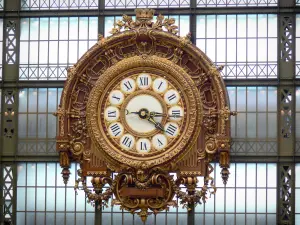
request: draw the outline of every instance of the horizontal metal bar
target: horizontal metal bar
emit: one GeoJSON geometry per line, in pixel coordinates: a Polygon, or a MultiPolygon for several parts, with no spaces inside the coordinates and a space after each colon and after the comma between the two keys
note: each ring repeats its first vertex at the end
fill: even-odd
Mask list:
{"type": "Polygon", "coordinates": [[[0,83],[0,88],[57,88],[64,87],[64,85],[65,81],[61,81],[51,80],[52,81],[46,80],[40,80],[38,81],[24,81],[12,82],[8,82],[8,81],[0,83]]]}
{"type": "MultiPolygon", "coordinates": [[[[155,14],[174,15],[180,14],[181,15],[190,15],[213,14],[257,14],[264,13],[262,14],[279,13],[300,13],[300,7],[278,8],[280,7],[208,7],[202,8],[157,8],[155,14]]],[[[126,14],[127,15],[135,15],[135,9],[125,9],[119,8],[117,9],[109,9],[101,10],[97,9],[81,10],[44,10],[10,11],[4,11],[0,12],[0,17],[37,17],[48,17],[71,16],[113,16],[126,14]]]]}

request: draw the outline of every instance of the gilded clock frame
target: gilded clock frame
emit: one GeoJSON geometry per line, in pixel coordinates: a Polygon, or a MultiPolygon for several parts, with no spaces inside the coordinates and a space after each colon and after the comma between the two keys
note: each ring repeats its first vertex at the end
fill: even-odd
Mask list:
{"type": "Polygon", "coordinates": [[[208,192],[213,194],[216,190],[211,175],[213,169],[209,162],[219,160],[223,182],[226,183],[229,176],[230,138],[230,116],[236,114],[230,111],[228,95],[221,74],[222,66],[218,67],[199,49],[190,42],[191,33],[183,37],[177,36],[177,27],[174,19],[160,15],[153,21],[154,9],[136,9],[136,22],[129,16],[123,15],[122,20],[118,21],[112,31],[112,36],[105,39],[101,34],[97,43],[83,55],[81,59],[72,67],[68,69],[68,76],[63,90],[59,107],[56,113],[59,123],[57,139],[57,149],[59,153],[64,183],[68,181],[70,173],[70,161],[76,161],[80,163],[79,178],[76,184],[81,183],[89,200],[100,204],[107,204],[109,199],[115,194],[114,204],[119,204],[125,209],[133,213],[138,213],[144,222],[150,212],[155,213],[177,204],[172,200],[175,194],[189,208],[190,203],[200,203],[206,201],[206,196],[208,192]],[[135,158],[130,159],[123,152],[113,148],[109,143],[106,135],[99,125],[99,102],[103,103],[106,87],[117,79],[121,71],[128,71],[135,68],[147,67],[164,71],[168,74],[172,74],[171,79],[179,84],[188,101],[186,121],[189,125],[179,138],[178,146],[170,151],[165,151],[147,161],[135,158]],[[195,190],[198,176],[203,176],[204,184],[200,191],[195,190]],[[93,192],[89,189],[86,183],[87,176],[92,176],[93,192]],[[188,190],[184,193],[178,187],[183,184],[188,190]],[[177,172],[177,180],[170,176],[170,172],[177,172]],[[111,187],[102,193],[102,189],[106,183],[111,187]],[[118,176],[114,178],[110,177],[112,172],[118,172],[118,176]],[[129,193],[144,193],[144,195],[129,195],[129,193]],[[153,195],[158,190],[162,191],[159,196],[153,195]]]}

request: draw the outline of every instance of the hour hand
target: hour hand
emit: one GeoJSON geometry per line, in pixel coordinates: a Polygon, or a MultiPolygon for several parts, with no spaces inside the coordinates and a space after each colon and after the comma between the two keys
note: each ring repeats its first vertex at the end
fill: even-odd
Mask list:
{"type": "Polygon", "coordinates": [[[125,113],[126,115],[133,114],[139,114],[139,112],[130,112],[129,110],[125,109],[125,113]]]}
{"type": "Polygon", "coordinates": [[[155,121],[151,115],[148,119],[148,121],[154,124],[156,129],[158,129],[162,131],[164,131],[164,129],[162,125],[161,124],[161,123],[155,121]]]}

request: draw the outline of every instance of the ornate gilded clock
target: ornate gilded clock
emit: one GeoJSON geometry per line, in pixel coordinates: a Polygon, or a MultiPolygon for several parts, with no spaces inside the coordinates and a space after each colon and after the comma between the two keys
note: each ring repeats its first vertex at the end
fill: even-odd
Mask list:
{"type": "Polygon", "coordinates": [[[225,184],[229,174],[230,124],[230,115],[228,98],[225,86],[220,73],[221,67],[216,67],[204,53],[191,43],[190,36],[178,37],[174,19],[167,19],[158,14],[156,22],[152,21],[154,9],[136,9],[136,22],[129,16],[124,15],[122,20],[117,22],[110,38],[99,35],[99,41],[69,70],[57,115],[59,120],[59,130],[57,138],[57,149],[60,155],[60,163],[63,168],[62,175],[66,183],[69,178],[70,161],[78,161],[81,167],[78,173],[80,177],[75,187],[77,188],[80,182],[89,200],[99,205],[107,204],[109,199],[114,197],[112,202],[133,213],[138,213],[144,222],[150,213],[155,213],[177,204],[173,200],[174,194],[189,208],[195,203],[205,202],[207,192],[215,193],[213,180],[210,175],[213,169],[209,162],[219,160],[223,180],[225,184]],[[204,184],[200,191],[196,191],[197,180],[200,176],[204,177],[204,184]],[[92,177],[93,191],[86,185],[88,177],[92,177]],[[183,184],[188,188],[185,193],[178,187],[183,184]],[[110,186],[102,193],[105,184],[110,186]],[[176,179],[169,174],[177,173],[176,179]],[[113,171],[116,175],[112,176],[113,171]]]}
{"type": "Polygon", "coordinates": [[[201,129],[202,114],[200,96],[196,86],[183,69],[155,56],[147,56],[145,59],[137,56],[126,59],[104,72],[102,79],[98,80],[91,93],[87,108],[87,119],[90,129],[90,135],[98,150],[107,156],[107,160],[113,165],[119,164],[123,164],[137,168],[139,167],[148,168],[164,164],[171,160],[179,159],[186,153],[185,149],[193,147],[201,129]]]}

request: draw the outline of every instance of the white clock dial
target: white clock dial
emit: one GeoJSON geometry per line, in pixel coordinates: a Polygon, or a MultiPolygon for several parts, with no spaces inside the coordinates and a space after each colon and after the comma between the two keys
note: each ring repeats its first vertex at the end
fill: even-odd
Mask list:
{"type": "Polygon", "coordinates": [[[173,105],[178,103],[180,99],[180,95],[179,94],[176,90],[172,89],[170,90],[169,90],[165,93],[164,98],[165,102],[169,105],[173,105]]]}
{"type": "MultiPolygon", "coordinates": [[[[154,97],[154,96],[146,94],[142,94],[134,97],[129,101],[126,107],[126,109],[129,114],[125,117],[127,123],[130,128],[134,131],[140,133],[147,133],[156,130],[155,125],[151,123],[146,119],[141,119],[138,114],[129,113],[131,112],[137,112],[142,109],[147,109],[149,113],[150,112],[154,112],[161,113],[163,112],[163,108],[159,100],[154,97]]],[[[155,121],[160,123],[162,121],[162,117],[155,117],[155,121]]]]}
{"type": "Polygon", "coordinates": [[[156,78],[153,83],[152,87],[154,91],[160,94],[164,93],[168,88],[168,83],[165,79],[161,78],[156,78]]]}
{"type": "Polygon", "coordinates": [[[110,122],[118,120],[119,116],[120,116],[119,109],[117,107],[113,106],[110,106],[106,108],[104,113],[105,117],[105,119],[109,122],[110,122]]]}
{"type": "Polygon", "coordinates": [[[168,114],[171,121],[180,121],[182,118],[184,114],[184,112],[183,108],[177,105],[174,105],[176,106],[172,106],[168,111],[168,114]]]}
{"type": "Polygon", "coordinates": [[[178,124],[173,122],[170,122],[166,124],[164,128],[165,132],[165,133],[167,136],[172,138],[177,136],[179,133],[179,128],[178,124]]]}
{"type": "Polygon", "coordinates": [[[157,135],[153,136],[152,140],[152,144],[156,150],[161,150],[165,148],[166,148],[166,147],[168,143],[167,137],[165,135],[161,134],[155,134],[157,135]]]}
{"type": "Polygon", "coordinates": [[[115,90],[111,92],[109,96],[109,102],[113,105],[119,105],[123,103],[124,99],[124,95],[121,91],[117,90],[115,90]]]}
{"type": "Polygon", "coordinates": [[[151,143],[149,139],[145,138],[141,138],[137,140],[136,145],[136,150],[142,153],[146,153],[150,151],[151,149],[151,143]]]}
{"type": "Polygon", "coordinates": [[[128,134],[123,135],[120,139],[120,144],[123,149],[127,150],[131,150],[135,145],[135,139],[132,135],[128,134]]]}
{"type": "Polygon", "coordinates": [[[108,131],[111,137],[112,136],[114,138],[118,138],[122,136],[124,131],[123,125],[121,123],[117,122],[114,122],[110,124],[108,128],[108,131]]]}
{"type": "Polygon", "coordinates": [[[149,74],[144,73],[140,74],[137,78],[137,84],[139,88],[144,90],[147,89],[151,86],[152,80],[151,76],[149,74]]]}
{"type": "Polygon", "coordinates": [[[135,91],[136,88],[136,84],[134,79],[130,78],[126,78],[122,80],[121,83],[121,89],[124,93],[129,94],[135,91]]]}

